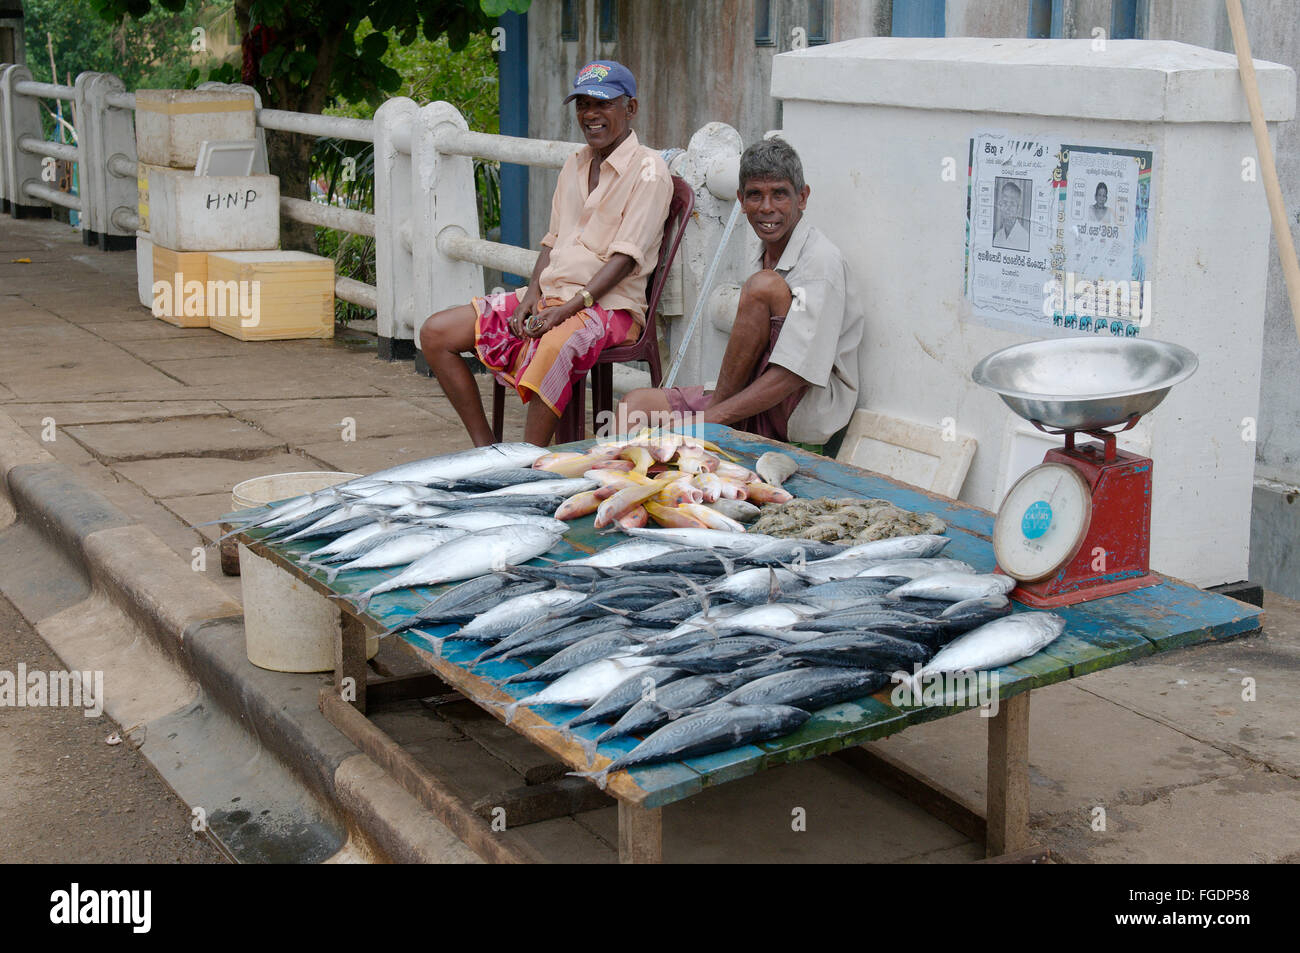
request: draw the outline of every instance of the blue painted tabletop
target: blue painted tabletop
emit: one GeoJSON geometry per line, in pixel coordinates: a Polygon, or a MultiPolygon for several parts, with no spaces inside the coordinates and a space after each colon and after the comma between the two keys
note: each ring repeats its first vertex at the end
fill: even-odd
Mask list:
{"type": "MultiPolygon", "coordinates": [[[[1166,577],[1159,585],[1052,611],[1068,620],[1064,634],[1036,655],[996,670],[997,695],[1002,698],[1182,646],[1234,637],[1260,629],[1262,612],[1258,608],[1166,577]]],[[[756,773],[766,767],[812,757],[893,734],[910,725],[948,716],[980,703],[974,683],[967,692],[950,690],[946,696],[901,700],[894,685],[872,696],[822,709],[797,731],[777,740],[692,759],[619,772],[608,779],[610,794],[651,809],[685,798],[709,786],[756,773]]],[[[801,467],[784,485],[798,497],[880,498],[909,511],[933,513],[947,522],[951,541],[943,555],[965,560],[984,573],[996,567],[990,540],[994,517],[989,512],[838,461],[718,425],[704,424],[692,431],[735,455],[750,468],[759,455],[775,448],[793,457],[801,467]]],[[[536,691],[537,683],[502,685],[500,680],[530,667],[536,660],[491,661],[471,668],[469,662],[483,650],[483,644],[442,638],[454,634],[455,625],[410,630],[398,636],[451,686],[496,715],[504,718],[504,704],[536,691]]],[[[579,771],[590,768],[581,747],[558,728],[581,710],[563,705],[518,709],[511,726],[579,771]]],[[[317,547],[316,541],[284,545],[262,544],[257,549],[323,592],[354,594],[396,574],[401,568],[351,572],[327,585],[323,573],[297,566],[296,558],[317,547]]],[[[448,587],[439,585],[377,595],[363,616],[369,628],[386,627],[412,615],[448,587]]],[[[578,520],[548,559],[576,558],[622,540],[622,535],[597,533],[589,516],[578,520]]],[[[601,745],[593,768],[632,749],[639,739],[625,738],[601,745]]],[[[595,723],[575,730],[580,737],[596,738],[608,725],[595,723]]],[[[557,449],[582,449],[596,442],[589,439],[557,449]]]]}

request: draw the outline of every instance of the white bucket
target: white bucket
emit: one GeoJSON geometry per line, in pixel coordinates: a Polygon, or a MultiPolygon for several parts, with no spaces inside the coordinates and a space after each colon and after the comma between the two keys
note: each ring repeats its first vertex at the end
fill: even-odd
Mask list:
{"type": "MultiPolygon", "coordinates": [[[[239,554],[243,591],[247,656],[253,664],[268,670],[299,673],[327,671],[334,669],[334,643],[341,630],[342,614],[335,601],[328,599],[276,565],[252,554],[240,545],[239,554]]],[[[270,475],[241,482],[233,490],[232,498],[235,509],[257,506],[311,492],[355,478],[359,474],[318,471],[270,475]]],[[[372,635],[367,641],[367,658],[372,658],[378,650],[378,638],[372,635]]]]}
{"type": "Polygon", "coordinates": [[[268,475],[247,480],[236,485],[231,493],[234,509],[255,507],[309,493],[357,478],[362,474],[332,471],[309,471],[268,475]]]}
{"type": "MultiPolygon", "coordinates": [[[[334,471],[308,471],[269,475],[254,478],[238,483],[232,490],[232,508],[236,510],[260,506],[312,492],[355,478],[360,474],[334,471]]],[[[220,544],[220,560],[223,573],[229,576],[236,576],[240,574],[237,545],[233,539],[227,539],[220,544]]],[[[234,528],[229,524],[221,524],[220,529],[223,536],[234,528]]]]}

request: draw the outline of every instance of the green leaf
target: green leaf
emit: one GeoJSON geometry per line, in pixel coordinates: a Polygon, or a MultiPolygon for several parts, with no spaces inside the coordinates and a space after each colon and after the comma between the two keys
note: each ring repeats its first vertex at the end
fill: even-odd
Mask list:
{"type": "Polygon", "coordinates": [[[262,57],[259,64],[262,72],[272,74],[276,72],[280,65],[286,51],[284,47],[276,47],[262,57]]]}
{"type": "Polygon", "coordinates": [[[480,6],[483,13],[489,17],[495,18],[500,16],[509,10],[511,5],[508,0],[480,0],[480,6]]]}
{"type": "Polygon", "coordinates": [[[519,14],[523,14],[529,11],[531,0],[508,0],[509,6],[512,11],[519,14]]]}
{"type": "Polygon", "coordinates": [[[389,45],[388,35],[377,32],[366,36],[361,45],[363,55],[369,59],[377,59],[385,53],[389,45]]]}

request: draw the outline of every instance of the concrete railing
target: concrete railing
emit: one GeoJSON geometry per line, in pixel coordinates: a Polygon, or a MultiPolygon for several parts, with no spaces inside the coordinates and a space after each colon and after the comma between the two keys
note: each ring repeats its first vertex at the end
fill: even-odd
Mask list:
{"type": "MultiPolygon", "coordinates": [[[[339,298],[376,311],[381,354],[388,357],[408,352],[426,316],[484,292],[483,267],[513,274],[530,274],[538,252],[485,239],[479,232],[473,158],[558,170],[582,144],[471,132],[463,116],[449,103],[435,102],[422,107],[406,97],[384,102],[372,120],[325,116],[263,108],[254,91],[260,149],[259,166],[265,169],[264,129],[374,143],[375,201],[373,213],[281,195],[280,215],[295,221],[375,239],[376,285],[340,276],[334,291],[339,298]]],[[[108,249],[133,247],[139,223],[134,121],[135,96],[112,74],[85,72],[70,87],[36,82],[24,66],[0,65],[0,197],[5,211],[16,216],[47,215],[53,205],[79,210],[84,241],[108,249]],[[44,97],[74,102],[76,144],[45,141],[37,102],[44,97]],[[53,188],[52,164],[55,159],[78,163],[79,196],[53,188]]],[[[692,306],[705,258],[711,257],[734,193],[734,169],[739,155],[739,137],[728,127],[712,123],[693,137],[689,150],[673,150],[671,169],[697,188],[697,212],[684,240],[677,293],[668,295],[670,317],[692,306]]],[[[199,88],[248,88],[205,84],[199,88]]],[[[663,325],[671,336],[672,320],[663,325]]]]}

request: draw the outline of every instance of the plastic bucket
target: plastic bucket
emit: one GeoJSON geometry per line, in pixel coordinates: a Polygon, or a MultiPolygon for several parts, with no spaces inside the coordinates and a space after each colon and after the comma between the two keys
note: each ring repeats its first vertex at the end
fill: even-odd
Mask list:
{"type": "MultiPolygon", "coordinates": [[[[333,471],[307,471],[262,476],[240,482],[232,489],[232,509],[236,510],[259,506],[326,488],[356,478],[361,474],[333,471]]],[[[221,567],[224,575],[235,576],[240,574],[237,545],[232,538],[223,542],[220,547],[221,567]]],[[[228,524],[220,524],[221,535],[228,533],[233,528],[228,524]]]]}
{"type": "MultiPolygon", "coordinates": [[[[337,605],[274,564],[251,553],[245,553],[246,563],[243,567],[246,646],[248,660],[262,668],[285,672],[310,672],[327,671],[334,668],[334,644],[342,626],[342,615],[337,605]]],[[[267,475],[241,482],[232,489],[232,502],[235,509],[254,507],[312,492],[353,479],[360,474],[330,471],[314,471],[267,475]]],[[[373,657],[378,648],[378,638],[371,637],[367,642],[367,658],[373,657]]],[[[240,556],[236,545],[235,559],[237,573],[240,556]]]]}
{"type": "Polygon", "coordinates": [[[326,488],[362,476],[360,474],[332,471],[308,471],[268,475],[250,479],[237,484],[232,490],[232,501],[235,509],[259,506],[326,488]]]}

